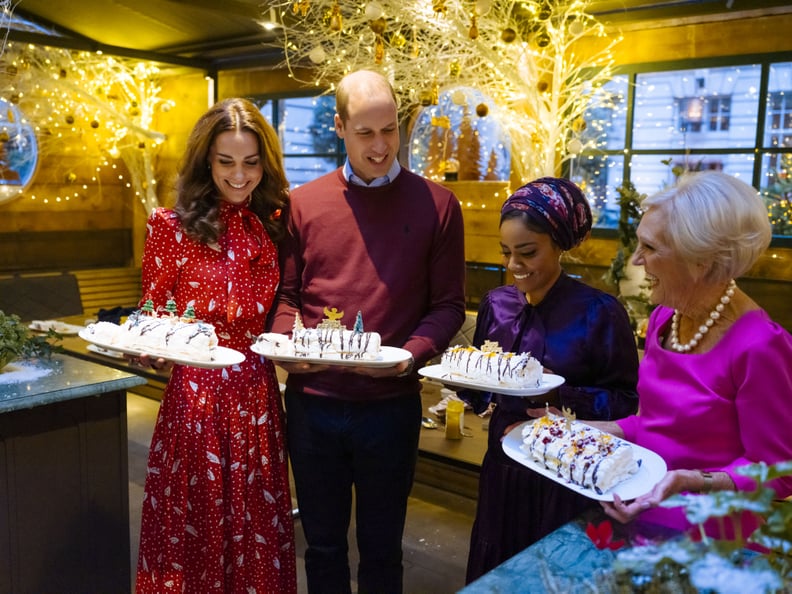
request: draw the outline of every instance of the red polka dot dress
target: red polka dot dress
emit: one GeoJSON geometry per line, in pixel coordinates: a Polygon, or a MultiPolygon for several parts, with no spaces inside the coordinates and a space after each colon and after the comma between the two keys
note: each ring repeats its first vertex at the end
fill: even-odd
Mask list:
{"type": "Polygon", "coordinates": [[[176,364],[166,388],[151,442],[142,512],[141,538],[136,581],[137,593],[201,593],[287,594],[296,592],[296,561],[281,400],[273,364],[249,350],[250,343],[264,330],[265,317],[272,304],[279,278],[276,249],[259,221],[249,210],[222,202],[220,216],[227,229],[216,245],[207,245],[188,238],[172,210],[158,209],[149,217],[143,263],[143,299],[151,299],[160,311],[171,296],[181,312],[192,304],[198,318],[215,325],[220,344],[245,353],[245,362],[221,369],[202,369],[176,364]]]}

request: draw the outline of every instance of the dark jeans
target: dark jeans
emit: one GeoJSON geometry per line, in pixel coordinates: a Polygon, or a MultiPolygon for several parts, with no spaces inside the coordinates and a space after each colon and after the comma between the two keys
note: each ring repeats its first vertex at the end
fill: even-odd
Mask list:
{"type": "Polygon", "coordinates": [[[301,521],[308,546],[304,557],[308,588],[311,594],[346,594],[351,593],[347,535],[351,514],[353,484],[355,493],[356,532],[360,561],[358,572],[358,594],[378,594],[401,593],[403,575],[401,543],[404,527],[408,497],[413,483],[422,410],[419,393],[408,393],[388,400],[358,402],[311,395],[287,389],[285,394],[288,442],[301,521]]]}

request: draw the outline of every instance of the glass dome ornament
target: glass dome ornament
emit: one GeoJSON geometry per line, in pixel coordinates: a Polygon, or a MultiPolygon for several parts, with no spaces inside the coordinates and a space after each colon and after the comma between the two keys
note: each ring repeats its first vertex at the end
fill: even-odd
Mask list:
{"type": "Polygon", "coordinates": [[[4,98],[0,98],[0,204],[20,196],[32,181],[35,175],[38,162],[38,148],[37,141],[33,128],[27,123],[18,107],[4,98]]]}

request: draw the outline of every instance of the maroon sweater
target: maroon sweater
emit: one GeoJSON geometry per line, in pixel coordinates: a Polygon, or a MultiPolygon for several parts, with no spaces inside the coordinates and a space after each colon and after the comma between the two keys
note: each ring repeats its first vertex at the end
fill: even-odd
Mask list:
{"type": "MultiPolygon", "coordinates": [[[[272,331],[290,335],[296,311],[300,311],[305,327],[315,327],[324,317],[324,307],[345,311],[341,322],[351,330],[358,310],[362,312],[364,330],[380,332],[383,345],[406,348],[414,355],[416,369],[443,350],[461,326],[465,316],[464,285],[465,270],[463,221],[459,202],[452,192],[405,169],[390,184],[372,188],[348,184],[340,168],[292,191],[289,227],[290,235],[282,247],[282,277],[272,331]]],[[[288,380],[289,387],[310,393],[351,400],[378,399],[420,389],[416,373],[403,378],[371,378],[333,367],[330,371],[310,374],[292,374],[288,380]]]]}

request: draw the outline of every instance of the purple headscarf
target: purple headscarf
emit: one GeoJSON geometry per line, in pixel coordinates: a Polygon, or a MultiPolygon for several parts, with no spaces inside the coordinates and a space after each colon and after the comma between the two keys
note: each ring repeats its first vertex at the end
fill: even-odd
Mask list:
{"type": "Polygon", "coordinates": [[[579,245],[587,236],[592,226],[592,216],[588,201],[581,191],[574,183],[561,178],[545,177],[529,183],[516,190],[504,203],[501,210],[501,222],[506,213],[516,210],[525,212],[533,224],[545,231],[562,250],[567,251],[579,245]]]}

